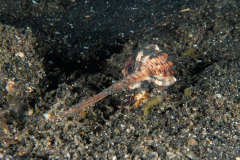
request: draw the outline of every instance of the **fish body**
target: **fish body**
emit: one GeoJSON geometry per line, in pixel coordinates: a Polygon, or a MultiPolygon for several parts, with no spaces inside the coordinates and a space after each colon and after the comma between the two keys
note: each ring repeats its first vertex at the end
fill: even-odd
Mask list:
{"type": "Polygon", "coordinates": [[[161,87],[171,86],[175,81],[176,83],[176,79],[173,75],[176,73],[171,68],[173,64],[172,62],[167,60],[168,55],[166,53],[162,53],[158,46],[156,44],[152,44],[144,47],[135,51],[135,57],[131,56],[125,63],[125,67],[122,71],[124,78],[120,81],[114,84],[113,85],[92,97],[71,107],[69,110],[64,112],[58,116],[51,116],[57,118],[62,118],[67,116],[102,99],[116,91],[124,88],[131,84],[136,83],[143,81],[150,81],[161,87]]]}

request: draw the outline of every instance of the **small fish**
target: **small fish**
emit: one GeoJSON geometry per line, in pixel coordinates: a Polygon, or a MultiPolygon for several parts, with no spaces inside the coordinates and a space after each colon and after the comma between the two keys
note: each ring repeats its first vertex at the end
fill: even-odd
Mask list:
{"type": "Polygon", "coordinates": [[[171,68],[173,64],[172,62],[167,60],[167,54],[161,52],[156,44],[152,44],[146,46],[142,49],[138,49],[134,52],[136,52],[135,57],[131,56],[125,63],[125,67],[122,71],[124,78],[120,81],[114,84],[113,85],[92,97],[71,107],[69,110],[64,112],[58,116],[52,115],[43,115],[47,118],[53,119],[58,118],[62,118],[74,113],[79,110],[92,104],[106,97],[116,91],[125,88],[130,85],[136,83],[143,81],[150,81],[161,87],[171,86],[175,81],[176,83],[176,79],[173,75],[176,73],[171,68]]]}

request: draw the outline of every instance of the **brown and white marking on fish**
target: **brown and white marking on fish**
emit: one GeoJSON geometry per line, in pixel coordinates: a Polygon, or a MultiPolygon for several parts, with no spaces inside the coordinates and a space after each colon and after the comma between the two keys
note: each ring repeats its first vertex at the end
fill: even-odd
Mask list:
{"type": "Polygon", "coordinates": [[[49,114],[45,114],[44,117],[52,117],[48,119],[62,118],[67,116],[104,98],[109,95],[118,90],[126,87],[129,85],[141,82],[142,81],[150,81],[161,87],[171,86],[175,81],[176,83],[176,79],[173,75],[176,73],[171,68],[173,64],[172,62],[167,60],[168,55],[165,53],[161,53],[159,48],[156,44],[152,44],[137,50],[135,56],[131,56],[125,63],[125,67],[122,71],[124,78],[117,83],[113,84],[113,85],[92,97],[71,107],[69,110],[64,112],[58,116],[53,115],[49,114]]]}
{"type": "Polygon", "coordinates": [[[176,78],[173,76],[175,73],[171,68],[173,64],[172,62],[167,60],[167,56],[169,56],[165,53],[161,53],[158,46],[153,44],[146,47],[143,50],[137,51],[137,53],[135,61],[135,65],[134,67],[130,67],[130,65],[134,63],[133,61],[133,57],[131,56],[129,60],[125,63],[125,67],[122,72],[123,74],[130,81],[127,83],[132,83],[146,80],[154,82],[155,84],[159,86],[164,87],[168,86],[176,82],[176,78]]]}

